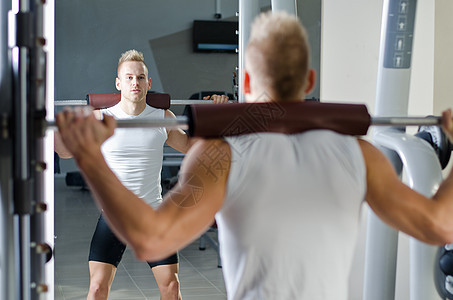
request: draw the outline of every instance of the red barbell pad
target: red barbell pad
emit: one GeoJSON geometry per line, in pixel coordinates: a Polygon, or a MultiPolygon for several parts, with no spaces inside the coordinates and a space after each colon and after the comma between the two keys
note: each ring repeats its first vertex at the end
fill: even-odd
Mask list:
{"type": "MultiPolygon", "coordinates": [[[[121,93],[98,93],[96,94],[88,94],[86,98],[89,105],[96,109],[100,109],[107,108],[113,106],[119,102],[121,98],[121,93]]],[[[155,108],[162,109],[169,109],[170,105],[170,95],[163,93],[147,93],[146,100],[147,104],[155,108]]]]}
{"type": "Polygon", "coordinates": [[[239,135],[260,132],[274,132],[291,134],[316,129],[328,129],[342,134],[355,135],[366,135],[371,122],[371,118],[365,105],[355,104],[322,103],[316,102],[293,102],[285,103],[268,102],[264,103],[246,103],[209,105],[201,104],[190,105],[187,112],[189,125],[189,135],[195,137],[214,138],[225,136],[239,135]]]}

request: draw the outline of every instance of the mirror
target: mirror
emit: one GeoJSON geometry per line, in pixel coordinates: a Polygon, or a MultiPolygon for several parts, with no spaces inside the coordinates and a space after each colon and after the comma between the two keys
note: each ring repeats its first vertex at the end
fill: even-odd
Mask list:
{"type": "MultiPolygon", "coordinates": [[[[192,50],[192,25],[194,20],[215,20],[216,1],[204,0],[180,1],[136,0],[122,1],[118,0],[82,1],[61,0],[55,2],[55,101],[84,100],[87,94],[116,92],[115,83],[117,62],[121,54],[127,50],[134,49],[143,52],[152,82],[151,91],[170,93],[172,99],[188,99],[191,95],[200,91],[224,91],[232,94],[232,75],[238,63],[236,54],[224,53],[199,53],[192,50]]],[[[88,256],[90,242],[99,214],[87,189],[81,185],[77,185],[77,177],[68,185],[66,181],[68,172],[76,172],[77,168],[72,160],[60,159],[60,173],[55,175],[55,299],[78,299],[86,297],[89,285],[88,256]]],[[[221,269],[217,267],[217,255],[215,251],[200,251],[198,243],[194,243],[180,253],[180,274],[182,295],[210,295],[208,299],[226,299],[221,269]]],[[[158,298],[158,289],[147,264],[135,260],[131,252],[127,249],[112,286],[112,298],[158,298]]],[[[298,13],[308,32],[311,45],[312,66],[316,69],[319,77],[321,1],[298,1],[298,13]]],[[[238,1],[220,1],[222,20],[237,21],[238,1]]],[[[260,8],[264,10],[270,9],[270,0],[260,0],[260,8]]],[[[319,85],[308,97],[319,98],[319,85]]],[[[182,112],[182,107],[171,107],[176,114],[182,112]]],[[[178,170],[166,169],[171,176],[178,170]]],[[[167,146],[164,151],[172,152],[167,146]]],[[[55,107],[58,112],[63,107],[55,107]]]]}

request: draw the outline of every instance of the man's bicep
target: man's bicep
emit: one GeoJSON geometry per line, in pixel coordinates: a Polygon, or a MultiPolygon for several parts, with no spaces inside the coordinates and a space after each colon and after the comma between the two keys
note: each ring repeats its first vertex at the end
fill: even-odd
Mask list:
{"type": "Polygon", "coordinates": [[[176,186],[169,195],[173,203],[177,203],[180,207],[195,207],[200,204],[203,204],[203,208],[211,209],[215,212],[221,207],[226,189],[226,184],[229,173],[230,162],[231,163],[229,146],[225,142],[212,140],[210,141],[202,141],[191,149],[183,161],[176,186]]]}
{"type": "Polygon", "coordinates": [[[370,206],[378,215],[383,213],[385,218],[386,217],[390,208],[396,205],[395,199],[402,197],[404,193],[404,185],[400,180],[392,166],[388,160],[376,147],[365,141],[359,140],[366,166],[367,182],[367,188],[366,199],[370,206]]]}
{"type": "MultiPolygon", "coordinates": [[[[209,199],[208,195],[201,186],[199,181],[195,178],[191,178],[184,184],[178,184],[170,191],[165,196],[164,201],[157,211],[159,215],[165,215],[166,222],[162,222],[162,231],[166,232],[173,239],[175,243],[180,243],[187,244],[204,232],[214,221],[214,217],[218,209],[217,202],[214,198],[209,199]]],[[[180,248],[183,245],[176,245],[176,248],[180,248]]]]}
{"type": "Polygon", "coordinates": [[[178,182],[174,188],[165,195],[164,203],[159,207],[158,211],[166,216],[170,216],[164,230],[173,233],[168,236],[178,237],[186,242],[189,242],[198,236],[212,224],[215,215],[221,208],[224,200],[230,161],[229,156],[229,147],[216,142],[208,141],[203,141],[198,145],[194,146],[185,158],[180,171],[178,182]]]}
{"type": "MultiPolygon", "coordinates": [[[[169,146],[178,151],[182,153],[187,153],[187,152],[190,147],[189,137],[187,135],[184,131],[179,128],[170,128],[165,130],[167,130],[167,138],[166,142],[169,146]]],[[[175,114],[169,110],[165,110],[165,118],[176,118],[175,114]]]]}
{"type": "Polygon", "coordinates": [[[60,158],[67,159],[72,158],[72,153],[67,149],[62,140],[60,133],[58,131],[54,133],[54,150],[58,155],[60,158]]]}

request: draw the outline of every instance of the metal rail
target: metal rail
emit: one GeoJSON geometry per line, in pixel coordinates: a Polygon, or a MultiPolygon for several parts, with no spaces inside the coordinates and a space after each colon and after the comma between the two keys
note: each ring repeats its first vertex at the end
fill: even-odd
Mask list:
{"type": "Polygon", "coordinates": [[[431,117],[371,117],[371,125],[374,126],[431,126],[429,125],[437,126],[441,125],[441,118],[433,116],[431,117]]]}

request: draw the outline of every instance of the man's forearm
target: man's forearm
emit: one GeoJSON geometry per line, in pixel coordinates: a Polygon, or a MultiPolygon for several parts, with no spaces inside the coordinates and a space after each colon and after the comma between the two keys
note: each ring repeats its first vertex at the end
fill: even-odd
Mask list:
{"type": "Polygon", "coordinates": [[[54,151],[58,154],[60,158],[67,159],[72,158],[72,155],[65,146],[63,142],[59,133],[60,132],[55,132],[54,137],[54,151]]]}
{"type": "Polygon", "coordinates": [[[442,183],[433,198],[436,202],[437,209],[436,217],[439,229],[443,233],[446,238],[446,242],[449,243],[453,242],[453,222],[452,218],[453,212],[453,169],[450,173],[442,183]]]}

